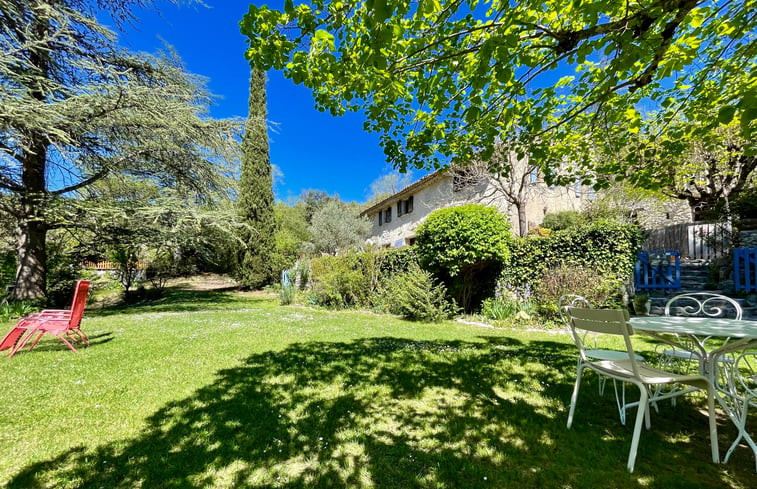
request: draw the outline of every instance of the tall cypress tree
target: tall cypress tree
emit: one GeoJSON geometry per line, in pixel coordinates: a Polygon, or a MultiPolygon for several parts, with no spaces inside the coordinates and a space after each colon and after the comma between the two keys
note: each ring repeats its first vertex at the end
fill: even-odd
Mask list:
{"type": "Polygon", "coordinates": [[[266,74],[254,68],[251,75],[249,102],[249,112],[242,144],[242,169],[238,205],[240,214],[250,227],[246,237],[247,245],[241,264],[239,275],[240,284],[246,288],[259,288],[273,281],[273,273],[271,255],[274,249],[275,222],[273,205],[272,174],[270,162],[267,129],[266,84],[266,74]]]}

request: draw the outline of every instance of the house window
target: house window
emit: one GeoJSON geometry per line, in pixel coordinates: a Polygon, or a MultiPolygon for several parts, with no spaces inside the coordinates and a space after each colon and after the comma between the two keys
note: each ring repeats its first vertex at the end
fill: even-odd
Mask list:
{"type": "Polygon", "coordinates": [[[588,200],[593,202],[595,200],[596,196],[596,192],[593,186],[590,186],[587,191],[587,196],[588,200]]]}
{"type": "Polygon", "coordinates": [[[538,176],[539,171],[538,168],[533,168],[530,174],[530,183],[537,183],[539,174],[538,176]]]}
{"type": "Polygon", "coordinates": [[[411,238],[406,238],[406,240],[405,241],[407,246],[412,246],[416,244],[416,237],[409,237],[411,238]]]}
{"type": "Polygon", "coordinates": [[[383,222],[383,211],[379,211],[378,214],[378,225],[381,226],[382,226],[383,222]]]}
{"type": "Polygon", "coordinates": [[[397,202],[397,216],[399,217],[405,214],[410,214],[413,210],[413,196],[411,196],[405,200],[401,200],[397,202]]]}
{"type": "Polygon", "coordinates": [[[671,219],[671,215],[670,212],[666,212],[665,214],[665,218],[669,220],[671,219]]]}
{"type": "Polygon", "coordinates": [[[389,207],[384,211],[384,222],[386,223],[390,223],[392,219],[392,209],[393,208],[389,207]]]}
{"type": "Polygon", "coordinates": [[[576,182],[574,186],[574,190],[575,192],[576,198],[580,198],[582,195],[582,187],[581,182],[576,182]]]}

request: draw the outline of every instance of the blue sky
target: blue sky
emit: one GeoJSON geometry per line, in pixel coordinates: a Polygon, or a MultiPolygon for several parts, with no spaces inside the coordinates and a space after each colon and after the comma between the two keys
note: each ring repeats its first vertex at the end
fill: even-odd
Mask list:
{"type": "MultiPolygon", "coordinates": [[[[361,201],[366,199],[371,182],[391,170],[379,145],[379,135],[362,131],[363,115],[351,113],[338,118],[316,110],[309,90],[286,79],[278,72],[270,70],[267,88],[269,120],[276,126],[269,136],[272,163],[280,168],[284,178],[276,184],[276,197],[282,200],[293,199],[304,189],[317,189],[339,194],[342,199],[361,201]]],[[[162,48],[164,42],[173,46],[182,58],[188,70],[208,78],[210,91],[220,97],[211,112],[214,117],[246,117],[249,85],[249,66],[244,58],[245,38],[239,32],[238,24],[250,4],[250,0],[204,0],[210,8],[194,5],[175,6],[167,2],[156,2],[160,12],[138,10],[139,24],[125,27],[119,34],[120,44],[132,50],[154,52],[162,48]]],[[[274,8],[281,8],[283,1],[263,2],[274,8]]]]}

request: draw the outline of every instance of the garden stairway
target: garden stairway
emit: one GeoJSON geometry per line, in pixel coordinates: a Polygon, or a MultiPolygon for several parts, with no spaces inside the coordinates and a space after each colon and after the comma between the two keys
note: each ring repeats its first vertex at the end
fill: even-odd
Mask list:
{"type": "Polygon", "coordinates": [[[678,294],[697,292],[709,292],[726,295],[733,298],[742,307],[743,313],[743,319],[757,320],[757,294],[751,294],[745,297],[743,293],[731,293],[727,291],[717,290],[710,278],[710,273],[709,262],[702,260],[690,260],[681,262],[681,290],[658,292],[651,292],[651,309],[650,313],[653,315],[663,315],[665,305],[669,299],[678,294]]]}

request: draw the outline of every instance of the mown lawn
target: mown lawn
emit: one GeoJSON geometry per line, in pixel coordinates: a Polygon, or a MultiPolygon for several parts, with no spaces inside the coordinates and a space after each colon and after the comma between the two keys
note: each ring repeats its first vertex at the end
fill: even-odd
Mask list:
{"type": "MultiPolygon", "coordinates": [[[[700,398],[668,405],[652,417],[652,430],[643,433],[635,473],[625,471],[632,426],[620,426],[611,393],[598,397],[595,376],[587,375],[572,430],[564,427],[575,370],[575,349],[565,335],[546,332],[518,332],[455,323],[421,324],[360,312],[334,312],[282,306],[267,297],[229,292],[173,292],[169,299],[154,305],[89,312],[83,326],[93,340],[92,346],[73,355],[54,339],[42,342],[33,352],[0,359],[0,484],[12,488],[164,488],[269,488],[385,487],[390,488],[587,488],[757,487],[751,451],[741,447],[727,466],[711,464],[706,419],[700,398]]],[[[723,453],[736,432],[723,417],[719,424],[723,453]]]]}

